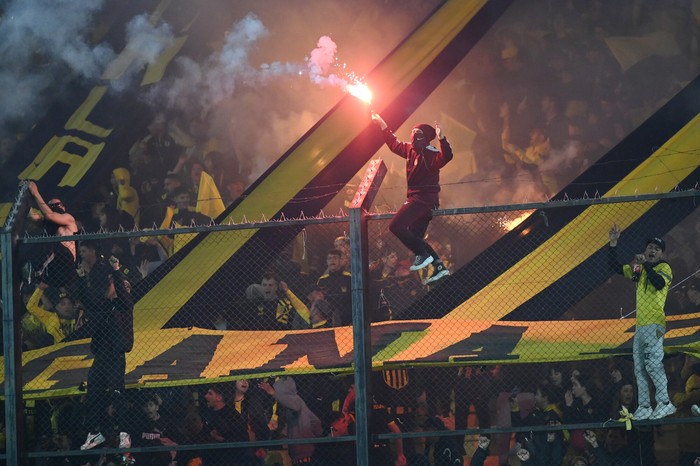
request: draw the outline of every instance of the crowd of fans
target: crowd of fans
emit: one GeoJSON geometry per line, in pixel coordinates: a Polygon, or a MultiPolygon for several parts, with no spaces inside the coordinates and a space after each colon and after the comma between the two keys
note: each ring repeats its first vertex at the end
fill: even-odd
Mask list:
{"type": "MultiPolygon", "coordinates": [[[[514,370],[513,366],[407,369],[373,372],[372,434],[429,432],[481,428],[502,428],[502,432],[486,435],[423,436],[374,441],[370,447],[371,464],[462,465],[466,456],[474,464],[524,464],[577,466],[599,464],[635,465],[644,464],[693,465],[700,455],[700,422],[674,426],[644,424],[628,418],[637,406],[630,361],[622,358],[599,362],[581,362],[541,366],[533,366],[530,371],[514,370]],[[508,433],[508,427],[519,428],[519,432],[508,433]],[[629,419],[632,429],[624,428],[629,419]]],[[[120,401],[104,405],[101,420],[103,438],[88,448],[121,447],[132,452],[107,455],[97,451],[85,457],[57,456],[52,464],[104,464],[193,465],[274,465],[310,463],[320,465],[354,464],[354,443],[320,443],[310,439],[326,437],[345,437],[354,434],[355,411],[353,377],[340,375],[301,375],[271,379],[245,380],[201,386],[127,391],[120,401]],[[141,447],[188,445],[275,440],[285,439],[303,442],[262,446],[143,451],[141,447]]],[[[85,437],[91,407],[85,396],[36,401],[28,418],[36,451],[66,451],[80,447],[85,437]]],[[[689,355],[667,360],[678,418],[690,418],[700,415],[700,360],[689,355]]]]}
{"type": "MultiPolygon", "coordinates": [[[[609,13],[600,2],[549,2],[549,24],[542,24],[540,35],[512,16],[484,41],[437,92],[463,95],[440,102],[440,109],[475,132],[471,151],[477,169],[459,180],[465,187],[496,174],[499,180],[529,180],[539,196],[549,198],[601,156],[696,74],[689,56],[698,35],[679,1],[642,5],[638,11],[619,6],[609,13]],[[636,81],[621,66],[606,40],[614,35],[642,35],[660,30],[673,33],[677,52],[649,57],[636,64],[635,76],[658,67],[673,71],[636,81]]],[[[240,381],[177,389],[126,391],[112,380],[112,396],[83,396],[37,401],[31,417],[32,439],[36,450],[78,449],[93,433],[91,448],[99,446],[148,447],[275,439],[299,439],[352,434],[354,418],[352,378],[317,375],[273,380],[240,381]]],[[[550,367],[547,374],[522,375],[528,372],[506,366],[417,369],[374,372],[373,434],[492,427],[518,427],[617,421],[636,408],[629,360],[605,366],[599,362],[550,367]]],[[[238,157],[227,140],[210,133],[207,118],[158,112],[95,198],[89,199],[90,215],[75,215],[76,226],[85,231],[156,228],[207,224],[242,194],[249,181],[245,155],[238,157]]],[[[77,267],[67,272],[57,258],[68,257],[62,248],[36,249],[25,262],[23,281],[22,349],[32,350],[74,338],[95,337],[95,302],[105,297],[94,295],[95,280],[115,288],[115,297],[128,295],[128,287],[147,277],[177,249],[175,238],[164,236],[82,242],[70,253],[77,267]]],[[[373,444],[372,453],[378,464],[447,464],[468,455],[475,466],[491,455],[499,461],[542,465],[643,464],[662,454],[654,446],[666,432],[659,427],[625,429],[617,425],[608,428],[543,431],[479,437],[476,442],[454,437],[414,438],[373,444]]],[[[272,266],[238,294],[234,306],[211,313],[209,327],[220,330],[292,330],[351,325],[349,242],[342,234],[313,258],[272,266]]],[[[286,464],[353,464],[353,443],[295,445],[288,447],[168,451],[122,455],[94,455],[89,464],[218,465],[286,464]]],[[[419,272],[410,271],[405,249],[380,237],[370,248],[369,304],[371,320],[410,319],[409,305],[430,290],[419,272]]],[[[689,356],[668,361],[680,376],[671,383],[679,418],[700,415],[700,365],[689,356]]],[[[700,221],[678,227],[669,234],[669,257],[679,278],[692,277],[700,261],[693,247],[700,221]]],[[[700,279],[694,277],[670,294],[668,314],[683,313],[700,304],[700,279]]],[[[682,425],[676,434],[681,464],[692,464],[699,456],[700,423],[682,425]]],[[[447,267],[458,268],[466,261],[453,257],[452,245],[460,238],[438,233],[429,239],[447,267]]],[[[446,188],[444,205],[462,206],[463,197],[446,188]]],[[[86,464],[85,457],[55,457],[55,464],[86,464]]],[[[503,189],[502,202],[517,200],[517,186],[503,189]]],[[[10,156],[12,140],[0,142],[2,159],[10,156]]],[[[34,214],[30,233],[40,231],[40,217],[34,214]]],[[[124,310],[111,307],[116,314],[128,328],[124,310]]],[[[131,346],[121,341],[121,356],[131,346]]]]}

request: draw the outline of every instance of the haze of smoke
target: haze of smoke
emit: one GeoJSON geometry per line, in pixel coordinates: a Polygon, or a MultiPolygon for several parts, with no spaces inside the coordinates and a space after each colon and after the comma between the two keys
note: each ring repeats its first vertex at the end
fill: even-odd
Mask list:
{"type": "Polygon", "coordinates": [[[103,0],[14,0],[6,3],[0,22],[0,60],[3,64],[0,74],[0,101],[4,102],[0,109],[0,127],[4,131],[10,122],[23,122],[27,124],[41,116],[47,101],[46,92],[50,87],[53,95],[62,91],[62,86],[76,76],[88,79],[97,78],[104,67],[114,56],[114,52],[106,44],[90,45],[86,33],[95,13],[102,8],[103,0]]]}
{"type": "Polygon", "coordinates": [[[256,74],[249,61],[250,55],[258,40],[268,35],[269,31],[254,13],[248,13],[241,21],[237,22],[226,36],[223,49],[209,56],[201,65],[188,57],[180,57],[175,60],[177,68],[174,78],[163,80],[146,94],[146,100],[154,105],[183,110],[198,110],[205,114],[214,106],[233,95],[239,81],[248,81],[256,74]]]}
{"type": "Polygon", "coordinates": [[[277,61],[263,64],[256,68],[250,62],[250,56],[258,41],[270,35],[268,29],[254,13],[248,13],[243,20],[239,21],[226,36],[225,43],[221,51],[213,54],[200,64],[187,57],[181,57],[175,60],[178,67],[175,78],[164,81],[147,92],[147,100],[156,106],[163,104],[168,108],[193,111],[193,105],[197,106],[198,113],[205,114],[221,102],[232,97],[237,86],[242,83],[252,86],[263,84],[282,76],[307,75],[312,83],[319,85],[330,85],[343,88],[348,84],[348,80],[334,73],[329,73],[336,64],[337,46],[329,36],[322,36],[315,47],[305,59],[305,63],[277,61]]]}
{"type": "Polygon", "coordinates": [[[335,73],[329,73],[337,64],[337,46],[333,40],[327,36],[323,36],[317,41],[317,46],[310,54],[307,58],[309,79],[316,84],[337,86],[343,88],[348,85],[348,80],[335,73]]]}
{"type": "Polygon", "coordinates": [[[174,36],[170,26],[166,22],[155,27],[149,20],[147,14],[141,14],[131,19],[126,26],[126,44],[124,54],[132,58],[129,68],[124,74],[117,79],[110,82],[111,89],[118,92],[126,89],[133,85],[135,80],[142,70],[148,65],[155,63],[162,52],[173,44],[174,36]]]}
{"type": "Polygon", "coordinates": [[[559,171],[563,168],[571,167],[572,164],[577,163],[581,163],[581,152],[580,145],[575,142],[568,142],[565,146],[559,149],[552,149],[548,157],[544,161],[540,167],[540,171],[559,171]]]}

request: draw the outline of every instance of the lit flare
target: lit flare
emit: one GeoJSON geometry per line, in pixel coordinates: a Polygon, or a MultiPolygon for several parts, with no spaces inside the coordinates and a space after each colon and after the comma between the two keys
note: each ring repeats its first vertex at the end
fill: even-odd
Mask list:
{"type": "Polygon", "coordinates": [[[372,92],[369,88],[365,83],[351,83],[346,86],[346,91],[350,94],[367,104],[371,104],[373,96],[372,92]]]}

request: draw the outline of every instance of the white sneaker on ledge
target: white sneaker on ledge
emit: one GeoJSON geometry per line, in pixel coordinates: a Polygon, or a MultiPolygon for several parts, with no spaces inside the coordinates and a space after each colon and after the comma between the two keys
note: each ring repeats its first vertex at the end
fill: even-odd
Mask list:
{"type": "Polygon", "coordinates": [[[667,403],[658,404],[649,418],[649,419],[654,420],[661,419],[671,415],[676,412],[676,407],[669,401],[665,402],[667,403]]]}
{"type": "Polygon", "coordinates": [[[645,405],[643,406],[639,406],[635,412],[632,415],[633,420],[639,421],[649,419],[653,412],[650,406],[649,405],[645,405]]]}
{"type": "Polygon", "coordinates": [[[92,433],[88,433],[85,443],[79,448],[82,450],[91,449],[105,442],[105,437],[100,433],[102,432],[98,432],[94,434],[92,433]]]}
{"type": "Polygon", "coordinates": [[[700,416],[700,406],[696,404],[693,404],[691,407],[691,411],[694,416],[700,416]]]}

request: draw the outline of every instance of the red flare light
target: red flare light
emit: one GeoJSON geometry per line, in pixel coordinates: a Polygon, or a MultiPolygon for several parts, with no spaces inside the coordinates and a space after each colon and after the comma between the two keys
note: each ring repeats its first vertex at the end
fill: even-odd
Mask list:
{"type": "Polygon", "coordinates": [[[370,104],[373,96],[371,91],[367,85],[363,83],[353,83],[347,85],[345,90],[350,94],[367,104],[370,104]]]}

